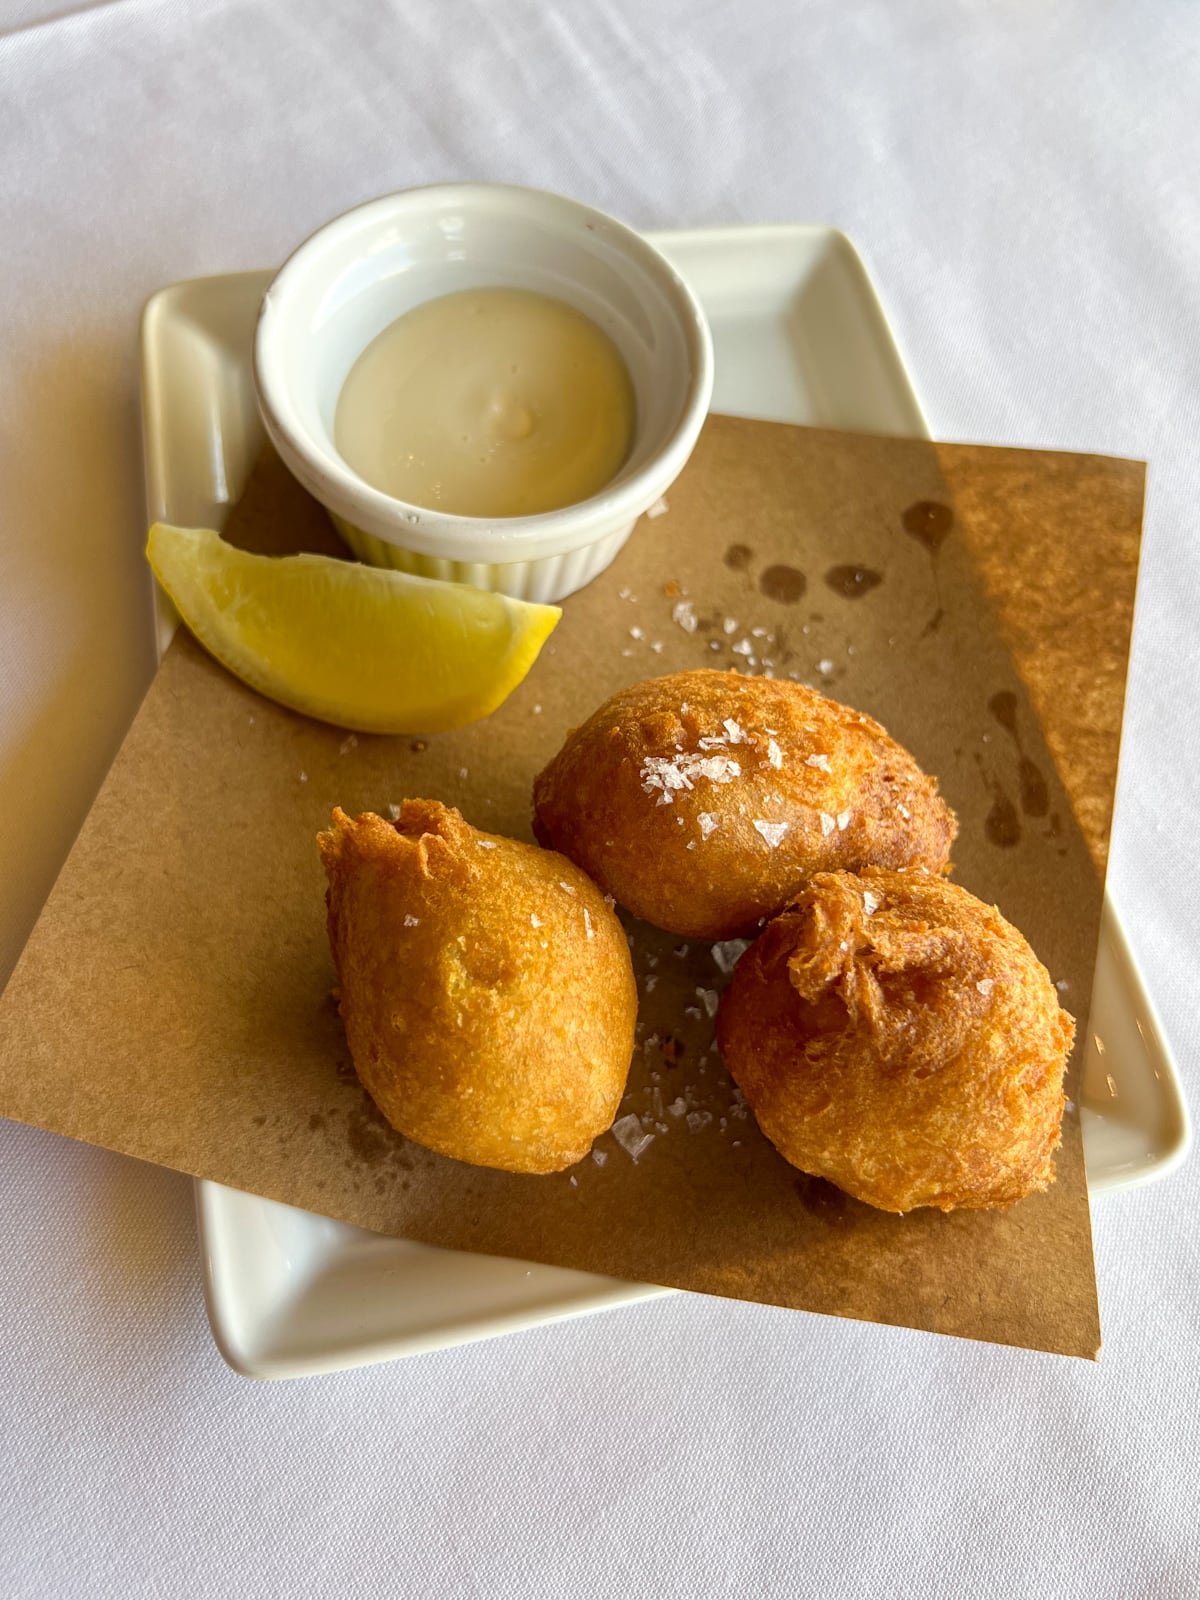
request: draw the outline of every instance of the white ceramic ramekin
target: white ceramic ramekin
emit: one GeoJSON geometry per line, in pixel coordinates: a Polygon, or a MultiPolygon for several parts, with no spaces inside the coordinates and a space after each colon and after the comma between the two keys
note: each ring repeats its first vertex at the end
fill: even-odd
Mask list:
{"type": "Polygon", "coordinates": [[[663,495],[688,459],[708,409],[713,371],[711,337],[696,297],[666,259],[635,232],[599,211],[549,193],[506,185],[464,184],[409,190],[361,205],[324,226],[293,253],[266,291],[255,335],[254,374],[259,406],[270,438],[295,477],[328,509],[357,556],[369,562],[538,601],[561,599],[589,581],[612,562],[639,517],[663,495]],[[355,359],[383,328],[418,303],[447,293],[484,286],[521,287],[550,294],[579,308],[609,333],[627,364],[636,391],[637,425],[630,455],[615,478],[593,497],[555,512],[495,520],[453,515],[404,503],[373,488],[348,467],[333,445],[333,416],[342,385],[355,359]]]}

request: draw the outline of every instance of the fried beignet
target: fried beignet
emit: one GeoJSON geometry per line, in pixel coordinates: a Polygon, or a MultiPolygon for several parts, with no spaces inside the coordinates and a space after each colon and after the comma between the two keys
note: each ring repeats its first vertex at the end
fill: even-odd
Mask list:
{"type": "Polygon", "coordinates": [[[741,676],[728,671],[697,670],[646,681],[617,693],[571,734],[534,783],[534,832],[539,841],[568,855],[625,907],[656,926],[687,937],[720,940],[753,933],[763,919],[779,912],[815,872],[877,867],[946,869],[957,823],[930,779],[876,721],[794,682],[741,676]]]}
{"type": "Polygon", "coordinates": [[[1064,1105],[1063,1074],[1075,1031],[1045,970],[1025,940],[998,912],[946,880],[870,869],[860,876],[822,873],[744,954],[720,1003],[716,1036],[725,1061],[765,1133],[789,1163],[884,1211],[1002,1207],[1050,1184],[1064,1105]]]}
{"type": "Polygon", "coordinates": [[[637,996],[628,946],[621,924],[594,884],[567,859],[529,844],[477,831],[456,811],[433,800],[409,800],[394,824],[370,813],[352,820],[338,808],[318,844],[328,880],[328,931],[340,987],[340,1011],[358,1076],[388,1121],[409,1139],[464,1162],[523,1173],[555,1172],[584,1158],[594,1139],[611,1125],[622,1096],[633,1048],[637,996]]]}

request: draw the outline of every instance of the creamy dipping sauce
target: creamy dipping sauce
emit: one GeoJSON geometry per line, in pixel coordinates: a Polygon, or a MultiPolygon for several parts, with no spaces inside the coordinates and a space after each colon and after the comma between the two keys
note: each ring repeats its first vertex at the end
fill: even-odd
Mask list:
{"type": "Polygon", "coordinates": [[[347,464],[374,488],[415,505],[483,518],[520,516],[553,510],[589,498],[613,478],[628,455],[634,429],[635,397],[631,378],[613,341],[583,313],[552,297],[524,289],[488,288],[458,292],[419,305],[383,330],[360,355],[345,380],[335,411],[334,443],[347,464]]]}

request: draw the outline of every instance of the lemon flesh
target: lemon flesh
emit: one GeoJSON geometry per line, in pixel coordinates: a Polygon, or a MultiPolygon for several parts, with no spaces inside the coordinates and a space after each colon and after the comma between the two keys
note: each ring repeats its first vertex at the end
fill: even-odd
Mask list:
{"type": "Polygon", "coordinates": [[[525,602],[465,586],[313,554],[273,557],[248,554],[228,544],[214,531],[156,523],[150,530],[146,555],[156,576],[195,638],[223,665],[258,692],[306,715],[351,729],[379,733],[423,733],[443,731],[477,721],[497,709],[527,674],[562,613],[558,607],[525,602]]]}

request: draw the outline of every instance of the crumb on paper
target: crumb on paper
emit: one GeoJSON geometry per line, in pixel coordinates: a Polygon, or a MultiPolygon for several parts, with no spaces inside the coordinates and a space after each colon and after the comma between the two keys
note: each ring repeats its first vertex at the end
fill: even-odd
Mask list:
{"type": "Polygon", "coordinates": [[[824,676],[829,676],[833,672],[835,663],[829,658],[824,658],[817,662],[817,671],[824,676]]]}
{"type": "Polygon", "coordinates": [[[667,500],[665,496],[660,496],[647,510],[645,514],[649,518],[653,519],[665,514],[669,508],[667,500]]]}
{"type": "Polygon", "coordinates": [[[403,920],[404,926],[409,927],[414,927],[419,925],[419,918],[411,914],[406,913],[403,920]]]}
{"type": "Polygon", "coordinates": [[[298,775],[298,781],[303,784],[308,782],[308,776],[307,771],[301,770],[298,775]]]}
{"type": "Polygon", "coordinates": [[[354,733],[350,733],[339,745],[339,755],[344,755],[357,747],[358,743],[357,737],[354,733]]]}
{"type": "Polygon", "coordinates": [[[722,630],[728,636],[733,634],[737,628],[737,620],[731,617],[725,617],[722,623],[722,630]]]}

